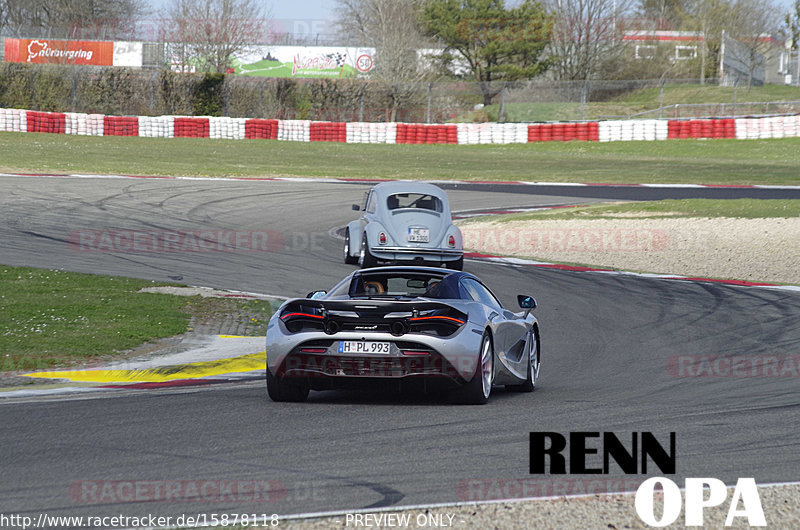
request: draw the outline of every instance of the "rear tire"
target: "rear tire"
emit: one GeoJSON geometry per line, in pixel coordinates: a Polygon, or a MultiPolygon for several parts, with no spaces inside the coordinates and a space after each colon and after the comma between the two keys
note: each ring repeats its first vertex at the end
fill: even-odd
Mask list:
{"type": "Polygon", "coordinates": [[[268,367],[266,370],[266,381],[268,394],[272,401],[279,402],[305,402],[309,394],[309,387],[301,383],[290,383],[273,375],[268,367]]]}
{"type": "Polygon", "coordinates": [[[482,338],[477,366],[472,378],[469,382],[452,392],[451,399],[453,402],[463,404],[482,405],[487,403],[489,399],[494,379],[494,353],[492,340],[490,335],[485,332],[482,338]]]}
{"type": "Polygon", "coordinates": [[[360,259],[362,268],[369,268],[377,266],[377,259],[370,253],[369,248],[367,242],[367,235],[365,231],[362,237],[361,248],[361,252],[360,259]]]}
{"type": "Polygon", "coordinates": [[[346,234],[344,246],[343,251],[344,259],[344,263],[352,265],[357,264],[359,259],[358,256],[352,256],[350,253],[351,244],[350,246],[350,234],[349,229],[346,229],[346,234]]]}

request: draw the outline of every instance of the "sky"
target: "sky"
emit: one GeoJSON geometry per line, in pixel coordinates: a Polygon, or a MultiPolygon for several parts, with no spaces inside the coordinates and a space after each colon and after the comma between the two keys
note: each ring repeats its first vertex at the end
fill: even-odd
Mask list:
{"type": "MultiPolygon", "coordinates": [[[[293,33],[299,36],[312,37],[316,34],[326,34],[333,33],[332,21],[335,17],[335,10],[337,6],[337,0],[260,0],[269,11],[272,18],[280,21],[286,33],[293,33]]],[[[145,0],[156,10],[165,7],[171,0],[145,0]]],[[[788,12],[794,0],[774,0],[781,10],[788,12]]],[[[506,0],[507,5],[513,5],[518,0],[506,0]]]]}
{"type": "MultiPolygon", "coordinates": [[[[277,20],[276,30],[281,33],[290,33],[300,38],[312,39],[316,36],[321,36],[335,32],[332,22],[337,4],[337,0],[256,0],[262,2],[270,18],[277,20]]],[[[155,12],[166,7],[170,4],[170,0],[145,0],[155,12]]],[[[157,14],[152,17],[158,18],[157,14]]]]}
{"type": "MultiPolygon", "coordinates": [[[[271,18],[282,19],[315,20],[328,20],[332,19],[335,8],[337,4],[336,0],[298,0],[294,1],[280,0],[261,0],[266,9],[271,12],[271,18]]],[[[166,6],[171,2],[168,0],[146,0],[152,8],[156,10],[166,6]]]]}

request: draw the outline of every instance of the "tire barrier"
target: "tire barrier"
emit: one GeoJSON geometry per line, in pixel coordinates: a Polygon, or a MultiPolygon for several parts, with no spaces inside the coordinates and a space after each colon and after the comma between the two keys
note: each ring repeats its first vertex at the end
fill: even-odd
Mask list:
{"type": "Polygon", "coordinates": [[[99,114],[61,113],[0,108],[0,132],[37,132],[99,136],[184,137],[226,139],[267,139],[289,141],[390,144],[503,144],[557,141],[591,141],[600,142],[623,141],[651,141],[673,139],[765,139],[800,137],[800,115],[732,118],[609,120],[605,121],[525,124],[521,123],[481,123],[429,124],[362,122],[324,122],[320,121],[177,116],[139,117],[109,116],[99,114]]]}
{"type": "Polygon", "coordinates": [[[619,141],[644,141],[665,140],[668,138],[669,126],[667,122],[663,120],[610,120],[599,122],[598,128],[598,138],[600,142],[619,141]]]}
{"type": "Polygon", "coordinates": [[[528,142],[557,141],[598,141],[600,137],[598,122],[571,122],[569,123],[554,123],[531,125],[528,126],[528,142]]]}
{"type": "Polygon", "coordinates": [[[62,113],[52,113],[46,112],[28,111],[27,118],[27,132],[37,132],[50,133],[65,134],[66,130],[66,115],[62,113]]]}
{"type": "Polygon", "coordinates": [[[457,143],[462,145],[481,144],[496,144],[527,143],[529,140],[529,125],[522,123],[460,123],[456,125],[457,129],[457,143]]]}
{"type": "Polygon", "coordinates": [[[346,125],[346,143],[374,143],[383,144],[385,143],[392,144],[396,143],[397,131],[397,123],[373,122],[348,122],[346,125]]]}
{"type": "Polygon", "coordinates": [[[245,119],[245,139],[269,139],[276,140],[278,136],[278,120],[272,119],[245,119]]]}
{"type": "Polygon", "coordinates": [[[209,138],[209,118],[185,117],[174,117],[174,137],[205,138],[209,138]]]}
{"type": "Polygon", "coordinates": [[[104,125],[103,134],[107,136],[139,136],[139,125],[137,117],[104,116],[103,121],[104,125]]]}
{"type": "Polygon", "coordinates": [[[310,120],[279,120],[278,127],[278,131],[277,140],[291,141],[310,142],[310,120]]]}
{"type": "Polygon", "coordinates": [[[415,124],[397,123],[397,132],[396,143],[401,144],[458,144],[458,131],[456,125],[433,125],[415,124]]]}
{"type": "Polygon", "coordinates": [[[220,117],[218,118],[208,118],[209,122],[209,137],[216,139],[224,139],[238,140],[246,138],[246,119],[242,118],[234,118],[220,117]]]}
{"type": "Polygon", "coordinates": [[[674,139],[705,138],[736,138],[737,120],[732,118],[728,119],[704,119],[682,120],[669,120],[668,139],[674,139]]]}
{"type": "Polygon", "coordinates": [[[27,111],[19,109],[0,109],[0,131],[5,132],[27,132],[27,111]]]}
{"type": "MultiPolygon", "coordinates": [[[[94,136],[102,136],[108,134],[106,131],[105,116],[97,114],[65,113],[65,134],[85,135],[94,136]]],[[[135,120],[138,122],[138,118],[128,118],[135,120]]],[[[138,124],[137,126],[137,135],[138,133],[138,124]]]]}
{"type": "Polygon", "coordinates": [[[340,142],[345,143],[347,140],[347,135],[346,124],[343,122],[311,122],[309,128],[309,141],[340,142]]]}
{"type": "Polygon", "coordinates": [[[151,117],[141,116],[139,119],[139,136],[146,137],[155,137],[170,138],[174,137],[174,121],[172,117],[168,116],[151,117]]]}
{"type": "Polygon", "coordinates": [[[736,136],[737,139],[764,139],[779,138],[796,137],[800,136],[800,115],[792,116],[779,116],[764,118],[747,118],[737,119],[736,136]]]}

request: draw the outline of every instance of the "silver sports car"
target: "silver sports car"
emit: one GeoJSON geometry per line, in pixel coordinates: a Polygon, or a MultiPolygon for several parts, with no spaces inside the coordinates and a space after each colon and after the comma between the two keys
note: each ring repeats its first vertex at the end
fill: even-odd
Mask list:
{"type": "Polygon", "coordinates": [[[453,225],[447,196],[443,190],[430,183],[398,181],[378,184],[367,192],[363,206],[353,204],[353,210],[362,212],[361,217],[347,224],[343,251],[345,263],[352,264],[360,263],[363,268],[374,267],[380,261],[410,261],[420,265],[427,263],[445,266],[460,271],[463,267],[462,235],[459,228],[453,225]]]}
{"type": "Polygon", "coordinates": [[[316,291],[301,299],[287,300],[273,315],[267,327],[266,340],[267,361],[266,380],[269,397],[275,401],[304,401],[312,390],[323,390],[377,383],[430,390],[445,389],[455,402],[481,404],[488,402],[493,385],[505,385],[507,389],[523,392],[534,391],[539,376],[541,357],[538,321],[530,312],[537,306],[532,296],[518,295],[518,302],[522,312],[514,313],[505,309],[491,291],[473,274],[440,268],[392,266],[359,270],[346,277],[328,292],[316,291]]]}

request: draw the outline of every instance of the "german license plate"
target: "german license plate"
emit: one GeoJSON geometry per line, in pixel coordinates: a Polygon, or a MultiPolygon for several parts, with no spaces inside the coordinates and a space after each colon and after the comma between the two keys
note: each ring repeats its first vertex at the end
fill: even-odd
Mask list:
{"type": "Polygon", "coordinates": [[[408,242],[418,242],[425,243],[429,242],[430,236],[430,232],[428,228],[418,228],[408,227],[408,242]]]}
{"type": "Polygon", "coordinates": [[[365,353],[370,354],[390,354],[390,342],[359,341],[340,341],[339,343],[338,352],[344,354],[361,354],[365,353]]]}

